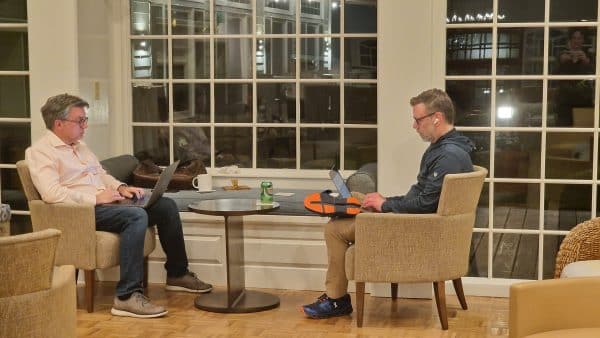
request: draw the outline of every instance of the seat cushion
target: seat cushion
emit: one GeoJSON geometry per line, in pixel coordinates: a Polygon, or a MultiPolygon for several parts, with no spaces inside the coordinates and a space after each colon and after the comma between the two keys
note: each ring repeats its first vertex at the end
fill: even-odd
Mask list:
{"type": "Polygon", "coordinates": [[[561,278],[583,277],[600,276],[600,260],[588,260],[586,261],[577,261],[569,264],[565,266],[561,273],[561,278]]]}
{"type": "Polygon", "coordinates": [[[569,329],[559,330],[544,332],[526,336],[528,338],[595,338],[600,337],[600,328],[578,328],[576,329],[569,329]]]}
{"type": "MultiPolygon", "coordinates": [[[[96,268],[102,269],[119,265],[119,249],[120,239],[118,234],[102,231],[96,231],[96,268]]],[[[146,232],[144,247],[144,257],[148,256],[155,248],[155,228],[150,226],[146,232]]]]}

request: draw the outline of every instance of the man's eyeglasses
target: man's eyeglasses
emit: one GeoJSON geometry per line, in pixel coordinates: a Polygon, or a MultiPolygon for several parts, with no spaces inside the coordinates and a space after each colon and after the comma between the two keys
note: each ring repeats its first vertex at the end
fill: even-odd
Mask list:
{"type": "Polygon", "coordinates": [[[89,117],[82,117],[77,120],[63,119],[60,120],[65,121],[66,121],[79,124],[82,127],[88,123],[89,117]]]}
{"type": "Polygon", "coordinates": [[[431,113],[430,113],[424,116],[418,118],[414,118],[413,116],[414,122],[418,125],[420,125],[420,123],[422,120],[435,114],[435,112],[431,113]]]}

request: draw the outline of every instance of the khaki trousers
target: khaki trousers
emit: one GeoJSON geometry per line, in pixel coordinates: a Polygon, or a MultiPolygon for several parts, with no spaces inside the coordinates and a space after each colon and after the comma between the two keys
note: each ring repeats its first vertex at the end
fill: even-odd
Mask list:
{"type": "Polygon", "coordinates": [[[325,226],[324,236],[327,248],[328,258],[328,268],[326,278],[326,289],[327,295],[331,298],[337,298],[341,297],[347,293],[348,285],[348,280],[345,271],[345,254],[350,245],[355,239],[355,226],[354,224],[355,218],[337,218],[328,222],[325,226]]]}

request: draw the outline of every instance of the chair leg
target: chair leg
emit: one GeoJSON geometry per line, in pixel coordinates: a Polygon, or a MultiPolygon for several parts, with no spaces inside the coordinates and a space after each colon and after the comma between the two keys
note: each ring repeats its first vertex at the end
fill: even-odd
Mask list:
{"type": "Polygon", "coordinates": [[[443,330],[448,330],[448,324],[446,308],[445,291],[445,281],[437,281],[433,283],[434,291],[436,302],[438,313],[440,320],[441,325],[443,330]]]}
{"type": "Polygon", "coordinates": [[[78,277],[79,269],[75,269],[75,281],[76,285],[78,281],[78,277]]]}
{"type": "Polygon", "coordinates": [[[467,310],[468,308],[466,300],[463,289],[462,282],[461,278],[457,278],[452,281],[453,283],[454,288],[460,303],[463,310],[467,310]]]}
{"type": "Polygon", "coordinates": [[[144,270],[143,283],[143,287],[146,288],[148,287],[148,257],[145,257],[144,260],[144,270]]]}
{"type": "Polygon", "coordinates": [[[398,283],[391,283],[391,296],[392,300],[396,300],[397,299],[398,289],[398,283]]]}
{"type": "Polygon", "coordinates": [[[86,308],[88,313],[92,313],[93,311],[94,301],[93,296],[94,298],[95,278],[95,270],[85,270],[85,298],[86,308]]]}
{"type": "Polygon", "coordinates": [[[357,317],[357,327],[362,327],[363,322],[364,304],[365,286],[365,282],[356,282],[356,295],[357,317]]]}

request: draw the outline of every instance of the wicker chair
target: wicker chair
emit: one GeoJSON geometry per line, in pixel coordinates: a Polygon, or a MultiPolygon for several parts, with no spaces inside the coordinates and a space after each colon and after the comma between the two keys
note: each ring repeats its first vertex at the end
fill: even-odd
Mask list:
{"type": "Polygon", "coordinates": [[[577,261],[600,260],[600,218],[596,218],[579,224],[572,229],[562,242],[556,257],[556,261],[554,277],[559,279],[566,265],[577,261]]]}
{"type": "Polygon", "coordinates": [[[463,309],[468,309],[463,290],[461,277],[467,273],[469,253],[476,208],[487,170],[474,165],[475,172],[445,175],[438,208],[436,214],[363,213],[358,215],[355,222],[356,231],[355,242],[346,252],[346,274],[348,279],[356,281],[357,326],[362,327],[363,317],[365,282],[378,282],[391,283],[392,298],[396,300],[398,283],[425,282],[432,282],[441,325],[444,330],[448,329],[445,295],[445,281],[451,280],[463,309]]]}

